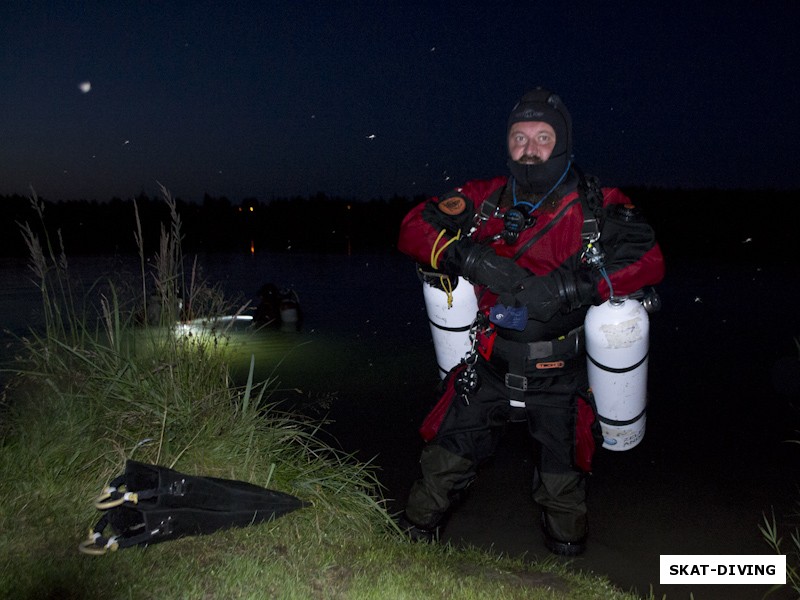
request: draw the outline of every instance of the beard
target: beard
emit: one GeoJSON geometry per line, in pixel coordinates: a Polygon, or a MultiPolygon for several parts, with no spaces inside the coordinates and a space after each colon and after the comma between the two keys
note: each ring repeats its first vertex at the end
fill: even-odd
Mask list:
{"type": "Polygon", "coordinates": [[[537,155],[521,155],[517,161],[522,164],[542,164],[544,161],[537,155]]]}
{"type": "MultiPolygon", "coordinates": [[[[574,173],[569,169],[570,162],[564,154],[544,161],[534,156],[521,156],[519,160],[509,160],[508,164],[511,174],[517,185],[516,189],[517,197],[535,204],[561,179],[561,182],[542,203],[539,209],[542,213],[552,212],[559,206],[562,197],[575,188],[577,184],[577,179],[574,173]],[[522,162],[526,159],[532,162],[522,162]]],[[[502,198],[509,204],[513,204],[511,197],[511,185],[507,186],[509,198],[502,198]]]]}
{"type": "Polygon", "coordinates": [[[531,155],[521,156],[519,160],[508,159],[508,166],[521,191],[528,193],[543,194],[549,191],[564,175],[569,164],[569,158],[564,154],[552,156],[545,161],[531,155]],[[527,162],[523,162],[523,158],[527,159],[527,162]]]}

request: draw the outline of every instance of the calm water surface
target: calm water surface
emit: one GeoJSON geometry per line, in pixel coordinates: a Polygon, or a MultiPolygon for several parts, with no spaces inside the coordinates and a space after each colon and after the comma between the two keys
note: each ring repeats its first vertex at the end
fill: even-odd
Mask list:
{"type": "MultiPolygon", "coordinates": [[[[411,262],[398,255],[305,255],[257,254],[212,254],[199,256],[197,261],[203,278],[213,284],[221,285],[229,299],[257,304],[259,288],[266,283],[293,288],[299,296],[303,314],[302,326],[298,332],[265,331],[233,334],[231,342],[235,350],[234,373],[246,372],[254,355],[257,379],[278,376],[281,387],[301,389],[307,395],[336,395],[341,403],[347,403],[346,393],[364,395],[371,385],[404,385],[407,381],[437,383],[436,367],[432,360],[425,372],[419,372],[413,360],[433,355],[420,285],[411,262]]],[[[0,260],[0,276],[4,284],[0,292],[0,326],[4,331],[5,358],[9,353],[10,333],[20,335],[41,324],[41,295],[24,260],[0,260]]],[[[70,272],[78,290],[106,277],[123,273],[132,287],[140,284],[138,260],[134,257],[78,257],[70,260],[70,272]]]]}

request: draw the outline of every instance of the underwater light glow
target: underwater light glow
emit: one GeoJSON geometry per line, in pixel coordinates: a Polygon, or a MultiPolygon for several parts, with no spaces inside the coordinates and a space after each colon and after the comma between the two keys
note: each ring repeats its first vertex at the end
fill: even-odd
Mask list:
{"type": "Polygon", "coordinates": [[[176,333],[183,335],[212,335],[218,333],[225,333],[237,329],[240,324],[248,326],[253,322],[253,315],[228,315],[217,317],[178,322],[175,326],[176,333]]]}

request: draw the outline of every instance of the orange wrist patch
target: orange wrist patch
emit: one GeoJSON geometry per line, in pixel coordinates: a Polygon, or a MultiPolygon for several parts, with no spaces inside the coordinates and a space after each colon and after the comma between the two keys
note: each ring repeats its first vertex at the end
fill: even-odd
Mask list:
{"type": "Polygon", "coordinates": [[[464,198],[460,196],[453,196],[442,200],[437,205],[437,206],[441,212],[449,216],[456,216],[462,214],[466,209],[466,202],[464,198]]]}

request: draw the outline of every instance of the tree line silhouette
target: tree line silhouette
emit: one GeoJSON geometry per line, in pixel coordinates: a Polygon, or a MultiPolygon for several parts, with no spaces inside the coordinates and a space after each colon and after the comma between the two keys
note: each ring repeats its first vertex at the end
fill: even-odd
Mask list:
{"type": "MultiPolygon", "coordinates": [[[[423,197],[411,199],[399,197],[366,201],[345,200],[320,193],[309,197],[297,197],[264,201],[252,198],[235,203],[225,197],[205,196],[202,202],[187,202],[176,198],[176,207],[182,223],[183,247],[186,252],[266,251],[327,252],[341,253],[388,250],[394,247],[403,215],[423,197]]],[[[67,253],[81,255],[137,252],[135,236],[137,212],[141,223],[145,249],[157,249],[162,223],[168,226],[170,219],[169,208],[162,198],[142,194],[131,200],[113,199],[107,202],[39,200],[44,206],[44,224],[51,236],[60,235],[67,253]]],[[[42,225],[28,197],[0,195],[0,256],[25,256],[27,252],[18,224],[26,223],[41,234],[42,225]]]]}
{"type": "MultiPolygon", "coordinates": [[[[309,197],[278,198],[267,201],[250,198],[235,203],[225,197],[205,196],[201,202],[175,201],[182,223],[184,250],[188,252],[249,252],[253,251],[349,253],[394,251],[402,218],[415,205],[424,200],[424,196],[383,198],[364,201],[340,198],[319,193],[309,197]]],[[[736,260],[752,257],[772,256],[777,259],[794,260],[793,242],[800,213],[799,191],[761,190],[694,190],[637,187],[624,190],[644,212],[653,227],[667,256],[717,256],[736,260]]],[[[137,252],[135,237],[137,211],[141,221],[145,250],[157,250],[161,226],[169,223],[169,208],[162,198],[141,194],[134,199],[124,200],[116,198],[106,202],[86,201],[51,201],[43,199],[45,223],[52,239],[61,238],[67,255],[122,254],[137,252]]],[[[0,196],[0,256],[23,257],[28,253],[19,229],[22,222],[41,232],[41,225],[28,196],[0,196]]]]}

